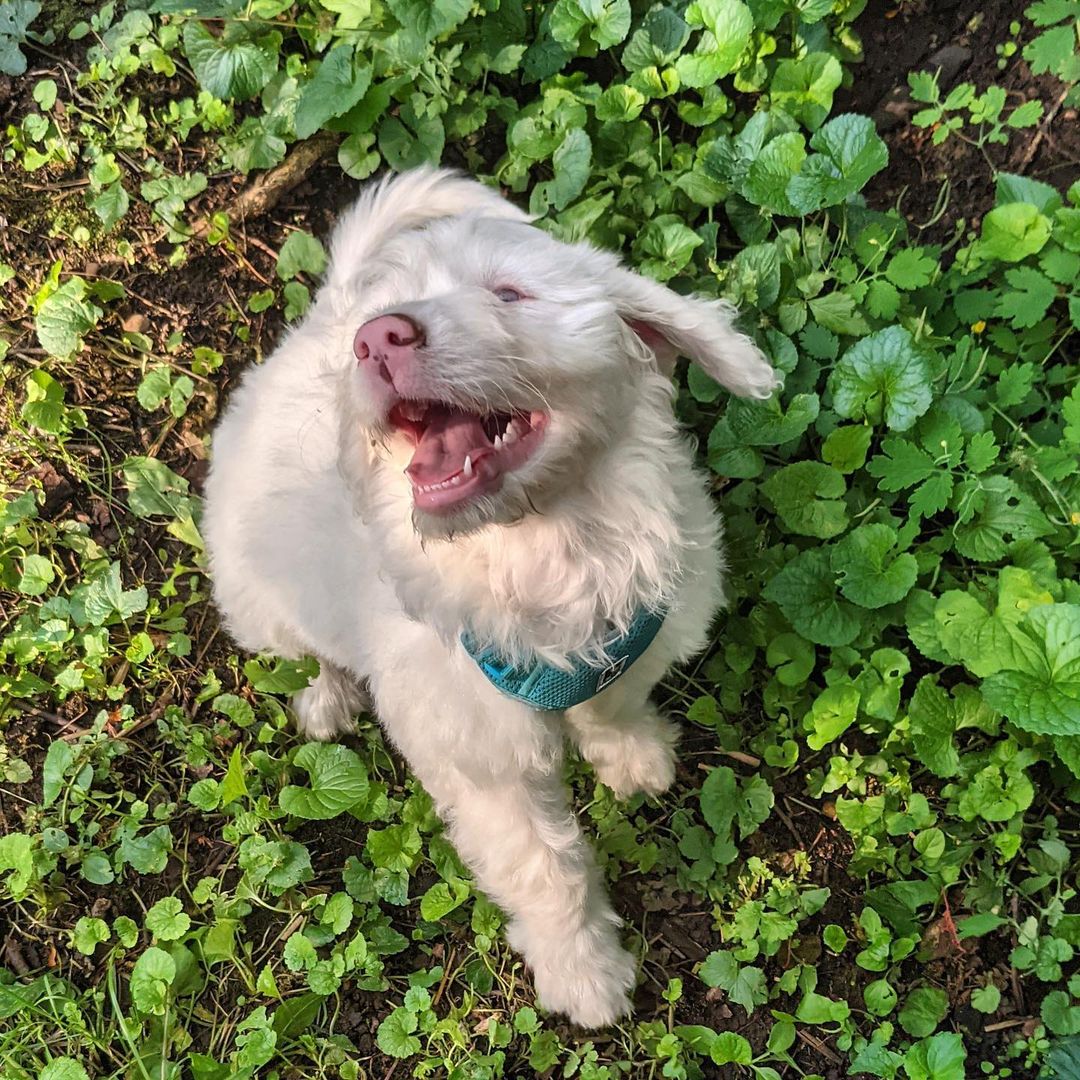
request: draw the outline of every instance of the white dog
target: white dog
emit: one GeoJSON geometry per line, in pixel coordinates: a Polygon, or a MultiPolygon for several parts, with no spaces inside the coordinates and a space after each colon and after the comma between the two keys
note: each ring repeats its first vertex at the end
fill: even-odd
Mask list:
{"type": "Polygon", "coordinates": [[[624,269],[613,254],[556,241],[493,190],[445,171],[420,170],[377,184],[361,197],[336,228],[327,278],[306,320],[239,386],[215,435],[204,522],[219,608],[245,649],[319,658],[321,674],[293,700],[301,730],[321,740],[350,729],[366,680],[377,716],[433,798],[476,882],[508,913],[508,940],[526,957],[541,1003],[585,1026],[604,1026],[627,1012],[638,965],[619,942],[618,925],[563,788],[563,740],[567,734],[616,795],[664,792],[673,779],[674,727],[649,703],[649,691],[671,665],[701,651],[721,597],[720,523],[673,414],[670,372],[676,355],[689,356],[735,394],[767,398],[776,384],[773,370],[720,302],[682,296],[624,269]]]}

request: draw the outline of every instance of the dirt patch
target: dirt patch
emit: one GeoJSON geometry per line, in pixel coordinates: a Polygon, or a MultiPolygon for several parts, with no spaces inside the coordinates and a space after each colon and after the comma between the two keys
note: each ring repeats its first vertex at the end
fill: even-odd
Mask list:
{"type": "Polygon", "coordinates": [[[894,0],[872,0],[855,24],[864,44],[865,63],[855,69],[852,87],[837,94],[836,110],[873,114],[890,149],[890,164],[863,191],[869,205],[880,210],[898,205],[907,219],[921,230],[922,243],[943,243],[977,224],[994,203],[994,171],[1017,172],[1040,179],[1064,191],[1080,174],[1080,129],[1075,108],[1059,107],[1066,88],[1052,76],[1034,76],[1019,53],[1036,32],[1023,15],[1028,0],[1004,0],[993,5],[971,0],[946,0],[896,4],[894,0]],[[935,148],[931,129],[915,127],[909,119],[919,107],[906,98],[908,72],[937,68],[942,50],[949,50],[941,85],[967,80],[980,92],[993,83],[1006,89],[1007,111],[1028,100],[1041,99],[1045,105],[1044,119],[1036,127],[1011,131],[1008,145],[989,145],[980,150],[954,135],[935,148]],[[1014,40],[1020,48],[1001,71],[997,46],[1014,40]],[[1011,24],[1019,22],[1020,34],[1012,35],[1011,24]]]}

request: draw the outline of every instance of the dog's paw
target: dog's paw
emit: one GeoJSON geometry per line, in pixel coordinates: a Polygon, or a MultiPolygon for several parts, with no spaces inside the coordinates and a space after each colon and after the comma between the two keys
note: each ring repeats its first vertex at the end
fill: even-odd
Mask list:
{"type": "Polygon", "coordinates": [[[631,1012],[631,993],[636,983],[637,959],[620,945],[613,933],[601,943],[586,950],[576,950],[568,942],[532,967],[533,980],[540,1004],[546,1009],[566,1015],[572,1022],[585,1028],[596,1029],[611,1025],[631,1012]]]}
{"type": "Polygon", "coordinates": [[[657,716],[657,724],[644,729],[629,730],[605,747],[603,752],[594,763],[597,778],[613,791],[617,798],[624,799],[638,792],[657,797],[668,789],[674,781],[675,770],[677,730],[667,721],[657,716]]]}
{"type": "Polygon", "coordinates": [[[293,696],[291,704],[301,734],[310,740],[327,741],[354,730],[356,714],[369,709],[371,704],[367,694],[345,673],[325,665],[313,683],[293,696]]]}

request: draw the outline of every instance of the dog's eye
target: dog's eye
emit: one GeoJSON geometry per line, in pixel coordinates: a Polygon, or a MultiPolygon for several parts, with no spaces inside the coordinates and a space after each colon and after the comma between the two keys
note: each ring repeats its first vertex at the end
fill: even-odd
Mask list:
{"type": "Polygon", "coordinates": [[[505,286],[493,289],[494,295],[502,301],[506,303],[512,303],[520,301],[524,298],[523,294],[513,287],[505,286]]]}

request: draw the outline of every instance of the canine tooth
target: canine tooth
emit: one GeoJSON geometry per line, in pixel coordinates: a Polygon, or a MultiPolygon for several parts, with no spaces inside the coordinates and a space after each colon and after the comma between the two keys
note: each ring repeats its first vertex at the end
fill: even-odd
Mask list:
{"type": "Polygon", "coordinates": [[[503,446],[503,441],[500,435],[497,434],[494,438],[493,443],[495,450],[501,450],[503,446]]]}
{"type": "Polygon", "coordinates": [[[511,421],[508,425],[503,437],[504,445],[509,445],[518,439],[518,433],[514,426],[514,421],[511,421]]]}
{"type": "Polygon", "coordinates": [[[470,478],[473,474],[473,466],[470,454],[465,456],[462,473],[465,478],[470,478]]]}

